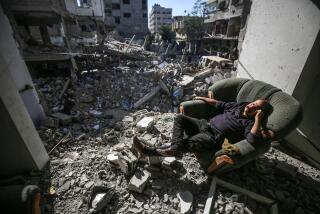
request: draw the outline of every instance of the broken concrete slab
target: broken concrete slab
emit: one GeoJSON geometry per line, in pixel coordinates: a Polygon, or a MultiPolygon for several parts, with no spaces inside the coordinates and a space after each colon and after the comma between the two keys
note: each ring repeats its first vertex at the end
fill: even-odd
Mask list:
{"type": "Polygon", "coordinates": [[[139,121],[136,126],[137,130],[137,131],[142,132],[143,132],[149,129],[153,125],[154,121],[155,120],[151,117],[145,117],[139,121]]]}
{"type": "Polygon", "coordinates": [[[144,104],[145,103],[154,96],[161,90],[161,88],[159,85],[154,88],[147,94],[135,103],[134,103],[133,107],[136,108],[137,108],[144,104]]]}
{"type": "Polygon", "coordinates": [[[182,86],[186,86],[191,83],[194,79],[194,77],[188,75],[184,75],[182,78],[182,81],[179,82],[179,85],[182,86]]]}
{"type": "Polygon", "coordinates": [[[190,191],[182,191],[178,193],[177,196],[180,200],[180,211],[182,214],[186,214],[191,212],[192,210],[193,195],[192,194],[190,191]]]}
{"type": "Polygon", "coordinates": [[[129,190],[134,191],[140,193],[142,193],[147,183],[151,176],[151,173],[146,170],[140,171],[139,169],[130,180],[128,187],[129,190]]]}

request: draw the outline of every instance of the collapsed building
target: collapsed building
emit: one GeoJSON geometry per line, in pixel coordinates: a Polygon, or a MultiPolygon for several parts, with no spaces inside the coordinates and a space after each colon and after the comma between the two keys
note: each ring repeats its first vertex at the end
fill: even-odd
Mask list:
{"type": "Polygon", "coordinates": [[[105,21],[106,27],[111,29],[115,29],[119,32],[120,36],[127,37],[131,37],[135,35],[140,38],[144,38],[144,37],[148,32],[148,0],[104,0],[105,8],[105,21]]]}
{"type": "MultiPolygon", "coordinates": [[[[1,119],[1,176],[0,187],[1,202],[24,194],[28,200],[18,204],[0,203],[1,211],[29,209],[32,202],[34,213],[86,213],[91,212],[114,213],[291,213],[316,213],[319,209],[319,169],[319,157],[317,127],[318,119],[313,116],[318,104],[317,94],[319,43],[319,5],[307,0],[307,6],[301,1],[291,2],[290,7],[281,0],[271,1],[253,1],[238,62],[237,71],[211,66],[205,62],[200,66],[189,65],[186,60],[161,56],[153,52],[146,51],[142,44],[134,41],[134,37],[128,42],[122,42],[110,36],[106,37],[102,45],[85,46],[75,57],[71,49],[73,45],[72,34],[61,34],[62,30],[54,35],[50,25],[63,26],[62,15],[66,24],[78,20],[69,13],[58,15],[50,0],[50,7],[40,7],[42,2],[37,2],[39,9],[31,1],[15,1],[1,5],[0,21],[2,28],[0,44],[1,50],[0,101],[1,119]],[[193,154],[187,154],[181,161],[174,158],[157,158],[141,159],[131,148],[133,135],[138,133],[142,140],[151,145],[163,145],[170,142],[174,115],[179,112],[179,103],[191,99],[197,95],[206,96],[210,86],[220,80],[238,76],[242,78],[255,79],[269,82],[297,98],[303,104],[305,117],[300,127],[280,144],[290,144],[297,151],[290,158],[277,147],[278,141],[266,154],[247,166],[213,180],[210,188],[209,176],[204,173],[193,154]],[[279,38],[279,29],[292,30],[296,32],[297,39],[279,38]],[[63,41],[64,46],[47,46],[42,44],[55,41],[63,41]],[[266,21],[275,28],[262,28],[260,24],[266,21]],[[49,28],[40,25],[45,17],[50,19],[44,22],[49,28]],[[11,3],[23,3],[23,7],[13,6],[11,3]],[[28,62],[38,62],[44,59],[40,66],[28,62]],[[16,11],[23,8],[22,18],[16,11]],[[300,11],[296,16],[292,16],[292,11],[300,11]],[[26,29],[27,20],[33,21],[26,29]],[[50,12],[44,12],[43,8],[50,8],[50,12]],[[277,17],[291,17],[284,18],[279,21],[277,17]],[[266,7],[268,13],[262,13],[266,7]],[[33,38],[30,45],[30,34],[33,38]],[[278,4],[283,5],[276,10],[278,4]],[[303,27],[305,31],[298,31],[303,27]]],[[[95,17],[90,16],[85,23],[84,31],[100,30],[95,24],[95,17]]],[[[74,1],[73,5],[86,7],[89,1],[74,1]]],[[[238,32],[231,22],[229,32],[238,32]]],[[[228,60],[211,55],[212,60],[228,60]]],[[[75,38],[74,44],[82,43],[75,38]]],[[[97,33],[103,35],[103,29],[97,33]]]]}
{"type": "Polygon", "coordinates": [[[206,5],[208,17],[204,21],[205,34],[202,43],[202,48],[210,55],[214,55],[235,60],[238,58],[239,51],[241,48],[242,42],[244,38],[246,28],[246,24],[247,16],[250,13],[251,1],[239,0],[241,1],[225,1],[209,0],[206,5]]]}

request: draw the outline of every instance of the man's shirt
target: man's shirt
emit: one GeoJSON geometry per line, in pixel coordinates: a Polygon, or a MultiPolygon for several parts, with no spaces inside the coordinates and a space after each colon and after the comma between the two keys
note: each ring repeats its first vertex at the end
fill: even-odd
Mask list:
{"type": "Polygon", "coordinates": [[[210,126],[226,137],[230,142],[235,143],[245,138],[250,143],[261,142],[265,140],[261,137],[255,135],[250,132],[254,124],[254,118],[248,118],[243,116],[242,113],[244,108],[249,102],[238,103],[234,102],[227,102],[217,101],[216,106],[221,113],[210,119],[210,126]]]}

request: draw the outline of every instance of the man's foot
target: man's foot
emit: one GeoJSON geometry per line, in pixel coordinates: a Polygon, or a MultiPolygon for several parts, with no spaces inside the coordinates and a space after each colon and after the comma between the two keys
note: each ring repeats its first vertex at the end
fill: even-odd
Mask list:
{"type": "Polygon", "coordinates": [[[183,155],[182,153],[177,151],[178,150],[173,150],[170,146],[169,148],[163,149],[156,149],[156,151],[160,156],[167,157],[175,157],[181,159],[183,155]]]}
{"type": "Polygon", "coordinates": [[[140,141],[137,136],[134,136],[133,141],[133,146],[141,155],[148,156],[158,156],[169,157],[173,157],[182,158],[182,153],[180,152],[178,152],[170,147],[168,148],[158,148],[158,149],[151,147],[147,146],[140,141]]]}
{"type": "Polygon", "coordinates": [[[207,171],[207,173],[211,173],[215,171],[228,164],[233,165],[235,163],[229,156],[225,155],[221,155],[221,156],[215,158],[215,159],[208,168],[207,171]]]}
{"type": "Polygon", "coordinates": [[[154,148],[149,147],[145,145],[139,140],[137,136],[134,136],[133,139],[133,146],[141,155],[146,156],[152,156],[156,155],[156,152],[154,148]]]}

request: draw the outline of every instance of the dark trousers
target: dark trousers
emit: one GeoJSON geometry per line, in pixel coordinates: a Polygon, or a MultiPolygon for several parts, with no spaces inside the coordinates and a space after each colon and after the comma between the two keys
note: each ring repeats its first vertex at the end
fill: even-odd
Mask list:
{"type": "Polygon", "coordinates": [[[220,149],[224,139],[217,131],[211,128],[206,120],[202,119],[201,120],[180,114],[175,117],[173,131],[172,139],[172,143],[171,147],[176,150],[182,152],[186,152],[201,153],[209,150],[209,151],[213,150],[217,151],[220,149]]]}

